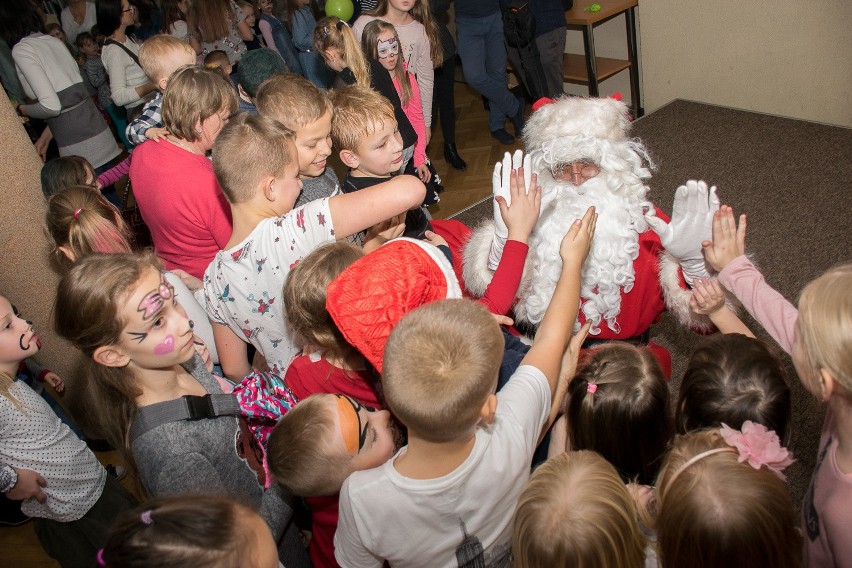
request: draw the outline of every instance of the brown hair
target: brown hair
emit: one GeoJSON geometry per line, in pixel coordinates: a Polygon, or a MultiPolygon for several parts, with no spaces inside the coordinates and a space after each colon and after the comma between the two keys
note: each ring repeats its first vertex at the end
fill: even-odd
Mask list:
{"type": "Polygon", "coordinates": [[[97,348],[118,343],[125,323],[118,315],[121,306],[146,271],[160,271],[159,261],[151,251],[140,255],[92,253],[76,262],[60,280],[54,310],[54,326],[57,333],[83,352],[86,357],[77,375],[75,384],[78,395],[76,417],[92,428],[97,435],[105,437],[123,456],[130,469],[135,469],[129,442],[129,431],[137,410],[136,398],[142,394],[129,367],[109,367],[98,364],[91,358],[97,348]]]}
{"type": "Polygon", "coordinates": [[[805,373],[811,376],[801,378],[812,384],[816,384],[819,370],[824,369],[830,372],[846,396],[852,396],[852,264],[844,264],[831,269],[807,285],[802,292],[799,302],[799,315],[796,325],[796,335],[800,343],[808,369],[799,369],[799,373],[805,373]]]}
{"type": "Polygon", "coordinates": [[[187,15],[182,12],[178,6],[181,0],[161,0],[162,13],[163,17],[163,23],[161,31],[162,34],[170,34],[172,25],[179,21],[186,21],[187,15]]]}
{"type": "Polygon", "coordinates": [[[327,95],[306,79],[299,75],[285,73],[273,75],[262,83],[257,91],[256,104],[259,113],[278,120],[287,127],[295,131],[322,118],[327,113],[331,113],[333,108],[327,95]]]}
{"type": "Polygon", "coordinates": [[[284,311],[291,329],[305,341],[312,350],[320,350],[333,357],[341,357],[358,352],[343,337],[326,308],[326,291],[329,284],[349,266],[365,254],[362,249],[345,241],[340,241],[320,246],[305,257],[287,274],[283,290],[284,311]]]}
{"type": "MultiPolygon", "coordinates": [[[[436,21],[431,12],[430,3],[428,0],[416,0],[409,12],[412,18],[424,26],[430,45],[430,56],[432,60],[433,68],[440,67],[443,63],[444,57],[440,37],[440,33],[436,21]]],[[[378,17],[385,17],[388,11],[388,0],[378,0],[378,5],[372,10],[365,13],[368,15],[378,17]]]]}
{"type": "Polygon", "coordinates": [[[291,152],[293,133],[279,122],[269,117],[248,113],[240,113],[226,124],[217,137],[213,147],[213,161],[214,171],[224,194],[230,203],[235,204],[250,200],[255,195],[262,180],[269,176],[277,177],[281,175],[285,167],[297,157],[291,152]]]}
{"type": "Polygon", "coordinates": [[[357,85],[352,85],[331,91],[330,98],[335,109],[331,125],[331,136],[334,146],[338,151],[345,150],[350,150],[357,153],[358,146],[363,137],[368,135],[381,128],[384,123],[389,122],[396,125],[396,120],[392,104],[382,95],[370,88],[357,85]]]}
{"type": "Polygon", "coordinates": [[[650,485],[656,476],[660,461],[672,433],[668,385],[659,364],[651,352],[623,342],[612,342],[590,350],[588,357],[569,384],[565,407],[568,428],[570,449],[576,450],[585,449],[597,451],[617,469],[625,482],[636,480],[641,484],[650,485]]]}
{"type": "Polygon", "coordinates": [[[339,436],[335,395],[327,394],[315,394],[301,401],[278,422],[269,437],[267,452],[269,467],[276,480],[298,497],[311,497],[333,495],[339,492],[344,480],[351,472],[350,462],[353,457],[343,450],[338,453],[331,452],[335,439],[339,436]]]}
{"type": "Polygon", "coordinates": [[[230,34],[232,26],[236,26],[237,17],[229,0],[205,0],[192,2],[188,18],[189,28],[194,29],[201,42],[209,43],[224,38],[230,34]]]}
{"type": "Polygon", "coordinates": [[[453,299],[434,302],[417,308],[403,317],[392,331],[385,346],[382,384],[389,409],[411,432],[424,439],[439,443],[457,440],[469,434],[479,421],[481,408],[489,395],[494,393],[505,342],[494,317],[480,304],[470,300],[453,299]]]}
{"type": "Polygon", "coordinates": [[[233,113],[237,108],[237,98],[232,84],[216,71],[191,65],[187,65],[178,69],[170,78],[163,97],[162,110],[163,125],[175,136],[183,140],[191,142],[198,140],[200,135],[196,128],[199,123],[223,110],[233,113]]]}
{"type": "Polygon", "coordinates": [[[155,84],[164,78],[168,79],[176,69],[170,68],[166,65],[172,62],[167,60],[174,52],[184,52],[194,58],[195,53],[189,42],[167,34],[158,34],[144,41],[139,50],[139,59],[141,67],[149,79],[155,84]]]}
{"type": "MultiPolygon", "coordinates": [[[[362,38],[362,47],[365,54],[373,59],[378,60],[378,36],[385,31],[392,31],[397,42],[397,44],[401,46],[398,34],[395,27],[391,23],[378,19],[368,22],[363,31],[362,38]]],[[[390,72],[393,77],[398,79],[401,87],[400,99],[403,107],[407,106],[412,94],[412,87],[409,75],[404,66],[401,50],[395,68],[390,72]]]]}
{"type": "Polygon", "coordinates": [[[41,170],[40,176],[44,197],[48,198],[71,186],[85,186],[95,189],[97,176],[93,167],[85,158],[78,156],[66,156],[53,159],[45,163],[41,170]],[[90,179],[95,181],[90,183],[90,179]]]}
{"type": "Polygon", "coordinates": [[[246,565],[253,539],[244,522],[257,514],[246,506],[223,496],[200,494],[185,494],[151,499],[133,509],[120,513],[110,528],[102,554],[105,566],[121,566],[127,568],[146,568],[152,566],[180,566],[186,568],[200,568],[212,566],[219,568],[239,568],[246,565]]]}
{"type": "Polygon", "coordinates": [[[357,84],[369,88],[371,84],[370,75],[370,68],[355,34],[347,24],[334,16],[328,16],[320,19],[314,29],[314,46],[322,55],[331,48],[339,50],[344,61],[355,77],[357,84]]]}
{"type": "Polygon", "coordinates": [[[513,568],[548,568],[558,566],[642,568],[645,561],[645,541],[638,522],[636,505],[614,467],[598,454],[590,451],[563,453],[549,459],[534,471],[518,500],[513,523],[512,552],[514,559],[513,568]]]}
{"type": "Polygon", "coordinates": [[[61,266],[66,266],[88,254],[95,252],[106,253],[129,253],[131,249],[129,231],[119,211],[97,191],[88,186],[74,186],[53,196],[48,200],[45,220],[47,233],[54,244],[54,253],[61,266]],[[65,252],[59,250],[60,246],[64,248],[65,252]]]}
{"type": "Polygon", "coordinates": [[[802,563],[802,538],[797,528],[797,518],[785,483],[766,467],[757,470],[747,463],[740,463],[737,450],[726,444],[717,428],[692,433],[676,437],[665,459],[658,479],[659,511],[656,523],[659,561],[663,567],[689,566],[695,568],[726,566],[731,567],[769,566],[778,567],[799,567],[802,563]],[[689,460],[713,449],[724,450],[702,457],[688,465],[689,460]]]}
{"type": "Polygon", "coordinates": [[[692,354],[680,387],[675,419],[676,430],[680,433],[711,427],[720,427],[722,423],[739,430],[747,419],[775,431],[783,442],[789,441],[790,432],[788,428],[791,410],[790,390],[785,381],[785,374],[778,356],[761,341],[741,334],[717,334],[702,339],[692,354]]]}

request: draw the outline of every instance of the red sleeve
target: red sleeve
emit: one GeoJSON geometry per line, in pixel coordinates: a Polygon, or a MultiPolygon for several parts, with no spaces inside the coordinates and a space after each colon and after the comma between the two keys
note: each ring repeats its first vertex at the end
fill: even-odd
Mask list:
{"type": "Polygon", "coordinates": [[[479,301],[488,308],[490,312],[500,315],[506,315],[513,304],[521,278],[528,250],[527,244],[512,240],[508,240],[505,245],[500,262],[483,296],[479,301]]]}

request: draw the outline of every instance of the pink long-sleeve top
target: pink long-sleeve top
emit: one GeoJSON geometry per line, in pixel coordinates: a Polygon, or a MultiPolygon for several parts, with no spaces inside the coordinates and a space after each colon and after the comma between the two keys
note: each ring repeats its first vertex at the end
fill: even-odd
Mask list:
{"type": "MultiPolygon", "coordinates": [[[[415,167],[418,167],[426,162],[426,142],[425,125],[420,90],[416,80],[407,70],[407,65],[403,63],[404,68],[411,85],[411,95],[407,104],[402,105],[403,111],[411,123],[417,135],[417,139],[415,143],[414,154],[413,158],[415,167]]],[[[402,102],[403,99],[401,80],[398,76],[391,74],[394,86],[402,102]]]]}

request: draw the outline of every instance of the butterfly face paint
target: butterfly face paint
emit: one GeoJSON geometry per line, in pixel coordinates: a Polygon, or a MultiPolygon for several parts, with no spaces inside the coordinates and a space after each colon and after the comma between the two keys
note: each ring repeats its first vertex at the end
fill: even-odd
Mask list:
{"type": "Polygon", "coordinates": [[[137,310],[143,314],[143,320],[150,320],[162,307],[166,300],[173,298],[173,288],[167,283],[163,274],[160,274],[160,284],[157,289],[152,291],[144,296],[137,309],[137,310]]]}
{"type": "Polygon", "coordinates": [[[392,37],[387,40],[379,39],[377,43],[377,54],[379,59],[384,59],[389,57],[399,55],[399,45],[395,37],[392,37]]]}

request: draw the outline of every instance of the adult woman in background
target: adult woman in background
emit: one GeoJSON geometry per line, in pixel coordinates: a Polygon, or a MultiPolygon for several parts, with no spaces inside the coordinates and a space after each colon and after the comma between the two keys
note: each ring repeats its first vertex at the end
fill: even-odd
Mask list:
{"type": "Polygon", "coordinates": [[[62,10],[60,18],[61,22],[61,26],[67,37],[67,41],[70,45],[74,45],[77,35],[82,32],[90,32],[92,27],[96,24],[96,7],[94,3],[84,0],[69,0],[68,5],[62,10]]]}
{"type": "Polygon", "coordinates": [[[196,36],[201,46],[201,54],[202,58],[212,51],[220,50],[226,53],[232,66],[236,65],[247,50],[245,42],[254,38],[252,30],[245,21],[246,16],[232,0],[204,0],[195,2],[191,5],[189,17],[190,32],[196,36]]]}
{"type": "Polygon", "coordinates": [[[101,57],[110,79],[111,96],[115,105],[124,107],[130,116],[154,95],[155,86],[147,77],[138,62],[139,45],[125,30],[135,22],[135,10],[127,0],[100,0],[97,9],[97,23],[100,31],[108,38],[102,49],[101,57]]]}
{"type": "Polygon", "coordinates": [[[34,5],[27,0],[7,0],[0,3],[0,34],[12,48],[12,57],[25,94],[36,102],[19,104],[17,109],[21,115],[47,120],[48,127],[36,148],[42,156],[51,137],[56,139],[61,156],[74,155],[82,156],[97,169],[106,165],[121,152],[103,117],[86,91],[77,64],[64,44],[54,37],[45,34],[42,20],[34,5]]]}
{"type": "Polygon", "coordinates": [[[236,93],[232,85],[217,70],[191,66],[179,68],[170,78],[163,97],[162,112],[163,124],[170,134],[165,139],[144,142],[134,150],[130,173],[133,189],[143,220],[150,230],[155,250],[169,270],[181,269],[200,279],[218,251],[225,248],[231,235],[230,208],[217,182],[211,162],[206,157],[220,131],[237,107],[236,93]]]}

